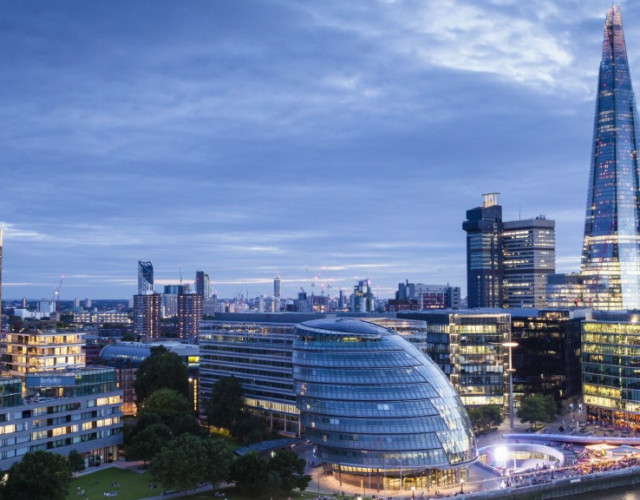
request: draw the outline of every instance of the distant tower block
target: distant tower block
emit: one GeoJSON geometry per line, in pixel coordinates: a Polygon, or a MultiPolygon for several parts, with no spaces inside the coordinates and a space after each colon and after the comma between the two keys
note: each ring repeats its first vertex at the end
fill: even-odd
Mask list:
{"type": "Polygon", "coordinates": [[[154,275],[153,270],[153,266],[151,262],[138,261],[138,294],[143,295],[149,292],[153,292],[154,275]]]}
{"type": "Polygon", "coordinates": [[[281,283],[280,276],[281,275],[277,274],[274,280],[274,297],[277,298],[281,298],[281,283]]]}

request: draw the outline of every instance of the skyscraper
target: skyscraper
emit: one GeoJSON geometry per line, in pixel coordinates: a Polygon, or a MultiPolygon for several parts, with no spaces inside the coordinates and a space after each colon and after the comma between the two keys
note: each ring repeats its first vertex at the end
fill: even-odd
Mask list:
{"type": "Polygon", "coordinates": [[[209,296],[210,280],[209,275],[201,271],[196,271],[196,278],[195,282],[196,288],[196,294],[204,298],[208,300],[209,296]]]}
{"type": "Polygon", "coordinates": [[[154,276],[153,275],[153,266],[151,262],[138,261],[138,294],[143,295],[147,293],[153,291],[154,276]]]}
{"type": "Polygon", "coordinates": [[[280,298],[281,296],[281,283],[280,276],[278,273],[275,277],[274,282],[274,297],[276,298],[280,298]]]}
{"type": "Polygon", "coordinates": [[[498,204],[498,193],[483,194],[484,200],[482,206],[466,211],[467,219],[463,224],[463,228],[467,233],[467,273],[468,307],[472,308],[485,307],[502,307],[503,303],[502,288],[503,271],[502,260],[502,206],[498,204]]]}
{"type": "Polygon", "coordinates": [[[546,308],[546,290],[547,276],[555,272],[555,221],[546,219],[543,215],[532,219],[503,222],[502,244],[503,274],[503,294],[504,306],[513,308],[525,307],[546,308]]]}
{"type": "Polygon", "coordinates": [[[191,293],[177,295],[177,313],[178,333],[180,339],[197,339],[199,332],[199,327],[203,314],[203,295],[191,293]]]}
{"type": "Polygon", "coordinates": [[[631,83],[620,11],[620,7],[612,6],[607,13],[604,29],[602,60],[600,66],[594,125],[592,157],[590,173],[581,268],[585,287],[585,304],[596,309],[611,310],[634,309],[640,308],[640,240],[638,234],[640,223],[638,144],[638,119],[634,94],[631,83]]]}

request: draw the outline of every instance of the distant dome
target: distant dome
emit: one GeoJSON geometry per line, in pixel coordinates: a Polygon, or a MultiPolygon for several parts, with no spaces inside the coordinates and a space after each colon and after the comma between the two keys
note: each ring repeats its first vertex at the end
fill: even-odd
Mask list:
{"type": "Polygon", "coordinates": [[[306,435],[316,446],[316,456],[323,461],[346,466],[355,473],[365,474],[369,471],[401,467],[404,471],[448,468],[468,465],[478,458],[470,421],[460,399],[446,376],[433,361],[394,331],[361,320],[343,319],[322,319],[297,325],[293,349],[293,375],[297,401],[306,435]]]}

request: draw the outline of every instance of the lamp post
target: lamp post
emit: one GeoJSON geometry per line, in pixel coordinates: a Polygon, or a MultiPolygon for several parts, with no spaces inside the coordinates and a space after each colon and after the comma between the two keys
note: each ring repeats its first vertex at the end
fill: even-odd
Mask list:
{"type": "MultiPolygon", "coordinates": [[[[514,405],[513,382],[513,374],[514,370],[512,364],[512,349],[518,346],[518,343],[512,342],[510,337],[508,342],[501,343],[503,347],[507,347],[509,350],[509,362],[508,366],[509,382],[509,407],[510,425],[510,429],[514,429],[514,405]]],[[[508,335],[511,337],[511,334],[508,335]]]]}
{"type": "Polygon", "coordinates": [[[463,490],[464,478],[460,478],[460,493],[463,494],[464,492],[463,490]]]}

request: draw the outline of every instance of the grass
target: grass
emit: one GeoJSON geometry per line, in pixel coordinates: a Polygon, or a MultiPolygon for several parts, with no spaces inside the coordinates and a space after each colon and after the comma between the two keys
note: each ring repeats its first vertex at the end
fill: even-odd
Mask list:
{"type": "Polygon", "coordinates": [[[104,492],[117,490],[112,485],[115,481],[121,485],[118,489],[119,493],[116,497],[110,497],[116,500],[138,500],[143,498],[162,494],[162,489],[160,484],[157,489],[149,489],[149,483],[153,481],[148,473],[142,474],[114,467],[110,467],[96,472],[75,478],[72,483],[67,499],[70,500],[88,499],[92,500],[105,499],[104,492]],[[81,498],[77,494],[77,486],[86,491],[81,498]]]}

